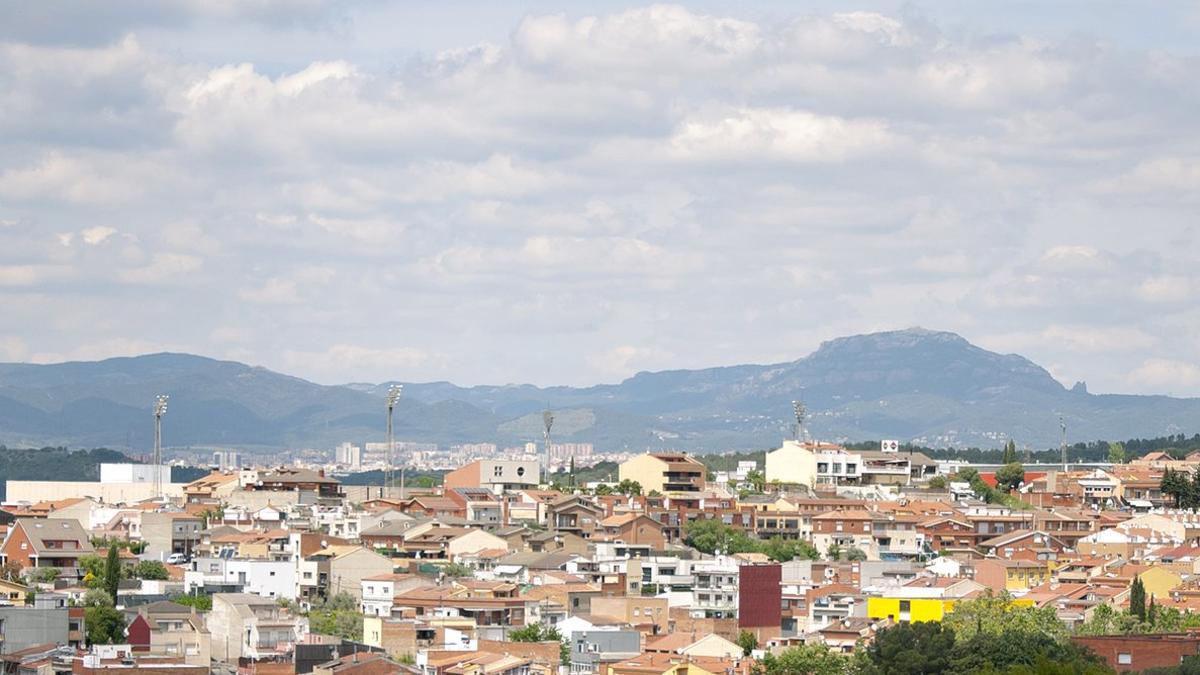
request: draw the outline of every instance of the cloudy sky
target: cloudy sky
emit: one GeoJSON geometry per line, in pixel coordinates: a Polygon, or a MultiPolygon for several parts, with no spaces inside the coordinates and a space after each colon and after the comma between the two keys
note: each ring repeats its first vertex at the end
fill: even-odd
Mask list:
{"type": "Polygon", "coordinates": [[[173,350],[237,359],[325,382],[447,379],[465,384],[614,382],[639,370],[792,360],[835,336],[916,325],[956,331],[983,347],[1029,355],[1066,383],[1085,378],[1093,391],[1200,393],[1200,10],[1194,2],[813,2],[703,2],[684,5],[539,2],[320,2],[316,0],[115,0],[0,4],[0,360],[47,362],[173,350]]]}

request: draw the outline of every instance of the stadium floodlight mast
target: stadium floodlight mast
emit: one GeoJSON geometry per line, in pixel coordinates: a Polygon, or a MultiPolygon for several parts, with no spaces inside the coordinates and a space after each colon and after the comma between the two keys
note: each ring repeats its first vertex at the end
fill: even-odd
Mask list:
{"type": "Polygon", "coordinates": [[[161,394],[156,396],[153,412],[154,418],[153,458],[152,462],[153,480],[153,488],[156,499],[160,501],[164,498],[161,472],[162,458],[161,431],[161,420],[167,411],[169,395],[161,394]]]}
{"type": "MultiPolygon", "coordinates": [[[[393,466],[394,460],[394,445],[393,412],[402,394],[403,385],[395,384],[389,387],[386,400],[387,410],[387,455],[384,479],[385,492],[390,496],[394,472],[393,466]]],[[[403,498],[403,472],[402,477],[401,498],[403,498]]]]}
{"type": "Polygon", "coordinates": [[[1063,415],[1059,414],[1059,423],[1061,432],[1060,443],[1060,450],[1062,463],[1064,472],[1068,471],[1068,454],[1066,437],[1067,427],[1063,415]]]}
{"type": "Polygon", "coordinates": [[[547,481],[549,476],[549,471],[551,440],[551,430],[555,419],[553,414],[549,409],[543,412],[544,436],[543,460],[541,463],[539,481],[547,481]]]}
{"type": "Polygon", "coordinates": [[[798,442],[802,441],[803,437],[804,422],[806,417],[806,408],[803,402],[797,400],[793,400],[792,405],[796,423],[795,440],[798,442]]]}

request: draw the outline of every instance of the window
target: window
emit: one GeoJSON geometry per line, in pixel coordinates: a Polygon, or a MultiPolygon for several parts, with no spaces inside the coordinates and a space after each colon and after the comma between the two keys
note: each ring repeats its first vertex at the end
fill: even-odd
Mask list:
{"type": "Polygon", "coordinates": [[[1119,665],[1131,665],[1132,662],[1131,653],[1118,653],[1118,658],[1117,660],[1119,665]]]}
{"type": "Polygon", "coordinates": [[[526,471],[524,467],[518,467],[516,471],[516,472],[519,477],[523,477],[524,476],[526,471]]]}
{"type": "Polygon", "coordinates": [[[493,467],[493,477],[501,477],[503,473],[503,467],[499,465],[493,467]]]}

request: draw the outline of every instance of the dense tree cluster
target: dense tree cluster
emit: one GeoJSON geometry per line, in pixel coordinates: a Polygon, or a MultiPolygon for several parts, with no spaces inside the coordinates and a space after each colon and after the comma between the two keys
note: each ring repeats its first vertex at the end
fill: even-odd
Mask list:
{"type": "Polygon", "coordinates": [[[806,645],[789,649],[777,655],[764,658],[756,667],[756,675],[920,675],[972,673],[1005,673],[1011,675],[1097,675],[1110,672],[1101,659],[1071,643],[1052,608],[1038,609],[1014,605],[1007,595],[987,595],[980,599],[960,602],[942,623],[901,624],[880,630],[871,645],[850,655],[839,654],[822,645],[806,645]]]}
{"type": "Polygon", "coordinates": [[[363,617],[357,600],[347,592],[343,592],[328,597],[313,605],[308,614],[310,631],[318,634],[335,636],[348,640],[361,641],[363,636],[363,617]]]}
{"type": "Polygon", "coordinates": [[[1164,473],[1160,486],[1163,494],[1171,498],[1176,507],[1188,509],[1200,508],[1200,472],[1192,473],[1167,469],[1164,473]]]}
{"type": "Polygon", "coordinates": [[[717,551],[727,554],[757,552],[765,554],[773,560],[784,562],[799,558],[814,560],[820,559],[820,553],[808,541],[776,538],[766,541],[756,538],[743,530],[723,523],[714,519],[697,519],[688,523],[685,530],[685,543],[703,553],[713,554],[717,551]]]}

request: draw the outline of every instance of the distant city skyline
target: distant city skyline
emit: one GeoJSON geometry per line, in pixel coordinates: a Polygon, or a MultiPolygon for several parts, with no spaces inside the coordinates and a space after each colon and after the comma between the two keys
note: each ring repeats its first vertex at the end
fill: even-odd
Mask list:
{"type": "Polygon", "coordinates": [[[916,326],[956,332],[984,348],[1028,356],[1065,384],[1086,379],[1092,392],[1200,394],[1200,239],[1196,230],[1200,181],[1200,9],[1188,2],[1127,6],[1114,3],[857,2],[704,2],[654,6],[630,3],[187,2],[120,2],[0,7],[0,236],[0,361],[57,362],[173,350],[241,361],[325,383],[449,380],[458,384],[588,384],[619,381],[637,371],[794,361],[833,337],[916,326]]]}

